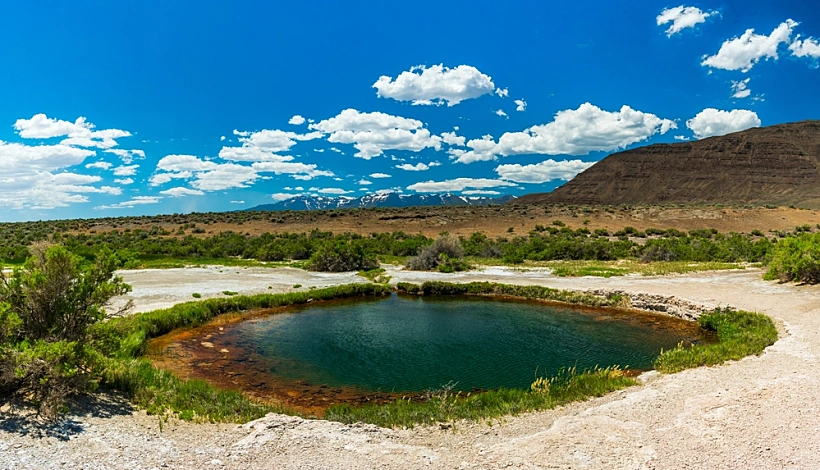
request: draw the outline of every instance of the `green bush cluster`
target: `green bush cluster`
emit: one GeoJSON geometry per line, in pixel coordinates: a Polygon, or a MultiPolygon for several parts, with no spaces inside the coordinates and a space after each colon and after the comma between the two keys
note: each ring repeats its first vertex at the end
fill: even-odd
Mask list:
{"type": "Polygon", "coordinates": [[[787,237],[780,240],[773,249],[766,278],[771,280],[776,279],[783,282],[794,281],[816,284],[820,281],[820,234],[801,233],[800,235],[787,237]]]}

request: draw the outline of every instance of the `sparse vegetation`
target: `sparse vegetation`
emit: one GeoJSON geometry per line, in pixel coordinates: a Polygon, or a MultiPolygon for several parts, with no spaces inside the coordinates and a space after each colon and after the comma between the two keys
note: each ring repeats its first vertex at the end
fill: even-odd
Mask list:
{"type": "Polygon", "coordinates": [[[441,272],[448,272],[463,271],[471,268],[464,260],[464,250],[459,239],[445,234],[437,239],[429,246],[422,248],[417,256],[408,260],[405,266],[411,270],[424,271],[437,270],[441,272]]]}

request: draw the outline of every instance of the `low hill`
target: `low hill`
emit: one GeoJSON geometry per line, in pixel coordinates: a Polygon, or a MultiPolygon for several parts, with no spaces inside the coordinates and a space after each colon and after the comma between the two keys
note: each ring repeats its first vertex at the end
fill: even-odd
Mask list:
{"type": "Polygon", "coordinates": [[[273,204],[260,205],[245,210],[252,211],[314,210],[327,209],[390,207],[419,207],[442,206],[479,206],[495,204],[503,204],[516,198],[512,196],[503,196],[495,198],[483,197],[471,197],[455,195],[449,193],[424,195],[414,194],[407,195],[395,193],[386,193],[356,197],[332,197],[305,195],[295,197],[273,204]]]}
{"type": "Polygon", "coordinates": [[[515,201],[520,204],[596,204],[600,205],[681,203],[690,204],[769,204],[815,208],[820,207],[820,121],[804,121],[751,129],[745,131],[690,142],[651,145],[610,155],[578,175],[571,181],[549,193],[525,195],[515,201]]]}

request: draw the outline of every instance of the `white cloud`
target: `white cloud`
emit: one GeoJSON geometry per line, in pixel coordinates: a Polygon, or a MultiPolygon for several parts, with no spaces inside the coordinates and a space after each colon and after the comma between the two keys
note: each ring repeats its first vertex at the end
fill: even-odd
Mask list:
{"type": "Polygon", "coordinates": [[[583,103],[578,109],[559,111],[552,122],[544,125],[537,125],[520,132],[505,133],[499,139],[497,143],[488,135],[482,138],[468,141],[467,145],[471,150],[450,149],[449,154],[459,163],[495,160],[498,155],[505,156],[524,154],[565,155],[582,155],[597,151],[610,151],[624,148],[632,144],[644,141],[656,134],[663,134],[678,127],[674,121],[660,118],[656,115],[635,110],[625,105],[618,111],[611,112],[603,110],[589,103],[583,103]]]}
{"type": "Polygon", "coordinates": [[[377,179],[391,178],[392,176],[388,174],[384,173],[373,173],[369,175],[369,177],[377,179]]]}
{"type": "Polygon", "coordinates": [[[738,81],[732,81],[732,91],[733,93],[732,97],[740,99],[748,97],[751,93],[751,89],[748,89],[748,85],[750,81],[750,78],[746,78],[746,79],[738,81]]]}
{"type": "Polygon", "coordinates": [[[163,198],[159,196],[135,196],[130,200],[111,205],[104,205],[95,207],[95,209],[113,209],[132,208],[136,206],[141,205],[156,204],[160,202],[163,198]]]}
{"type": "Polygon", "coordinates": [[[388,76],[382,76],[373,85],[379,97],[390,98],[400,101],[411,101],[415,105],[439,105],[446,102],[448,106],[453,106],[465,100],[493,93],[495,86],[491,78],[474,67],[467,65],[461,65],[451,69],[440,64],[429,67],[422,65],[413,67],[408,71],[403,72],[394,80],[388,76]]]}
{"type": "Polygon", "coordinates": [[[464,195],[473,196],[477,195],[492,196],[496,196],[502,194],[498,191],[492,190],[466,190],[461,192],[464,195]]]}
{"type": "Polygon", "coordinates": [[[476,189],[482,189],[500,187],[513,187],[518,185],[509,181],[481,178],[457,178],[449,180],[437,182],[433,181],[419,182],[408,186],[407,189],[418,192],[447,192],[462,191],[469,188],[476,189]]]}
{"type": "Polygon", "coordinates": [[[340,195],[348,194],[354,191],[349,191],[339,188],[322,188],[317,190],[316,191],[321,194],[340,195]]]}
{"type": "Polygon", "coordinates": [[[690,140],[690,138],[686,136],[682,135],[675,135],[674,138],[676,140],[682,141],[686,141],[690,140]]]}
{"type": "Polygon", "coordinates": [[[131,165],[129,166],[119,166],[112,171],[115,176],[132,176],[136,174],[137,169],[141,165],[131,165]]]}
{"type": "Polygon", "coordinates": [[[85,165],[85,168],[90,169],[92,168],[106,170],[110,169],[113,165],[111,163],[103,161],[98,161],[96,162],[90,163],[85,165]]]}
{"type": "Polygon", "coordinates": [[[795,57],[810,57],[816,59],[820,58],[820,41],[814,38],[806,38],[805,40],[801,40],[799,34],[789,48],[789,49],[795,57]]]}
{"type": "Polygon", "coordinates": [[[68,137],[62,140],[61,144],[80,147],[89,147],[107,149],[118,145],[115,139],[132,136],[130,132],[116,129],[94,130],[94,124],[87,122],[85,117],[79,117],[73,122],[49,118],[44,113],[34,115],[31,119],[19,119],[15,122],[14,127],[22,138],[46,139],[60,137],[68,137]]]}
{"type": "Polygon", "coordinates": [[[367,185],[371,185],[372,183],[372,182],[365,179],[360,179],[358,183],[358,184],[363,186],[367,185]]]}
{"type": "Polygon", "coordinates": [[[310,129],[317,130],[329,134],[328,141],[332,143],[353,144],[358,151],[354,156],[368,160],[383,155],[384,150],[407,150],[417,152],[430,147],[440,150],[441,143],[441,137],[431,134],[429,130],[424,128],[421,121],[387,114],[379,112],[363,113],[353,109],[346,109],[334,117],[309,125],[310,129]]]}
{"type": "Polygon", "coordinates": [[[196,196],[201,196],[205,194],[203,191],[182,187],[176,187],[165,190],[159,192],[162,194],[167,195],[173,197],[196,196]]]}
{"type": "Polygon", "coordinates": [[[712,108],[707,108],[700,112],[693,118],[686,122],[686,126],[694,133],[696,138],[700,139],[713,136],[718,136],[740,131],[761,125],[761,121],[755,112],[747,110],[737,109],[730,111],[719,110],[712,108]]]}
{"type": "Polygon", "coordinates": [[[134,183],[134,180],[131,178],[117,178],[119,179],[114,179],[114,182],[123,185],[130,185],[134,183]]]}
{"type": "Polygon", "coordinates": [[[520,100],[514,100],[514,102],[517,106],[515,111],[522,112],[526,111],[527,103],[527,102],[522,99],[518,99],[520,100]]]}
{"type": "Polygon", "coordinates": [[[773,30],[769,36],[754,33],[754,29],[748,29],[743,35],[725,41],[721,46],[717,54],[703,58],[702,65],[725,70],[739,70],[745,73],[752,69],[761,59],[778,59],[778,49],[781,43],[789,43],[792,31],[799,23],[788,19],[773,30]]]}
{"type": "Polygon", "coordinates": [[[668,23],[672,23],[666,31],[668,38],[684,29],[694,27],[698,24],[705,22],[707,18],[716,14],[716,12],[705,12],[696,7],[682,5],[677,7],[665,9],[656,17],[657,25],[664,25],[668,23]]]}
{"type": "Polygon", "coordinates": [[[238,188],[247,188],[259,178],[257,171],[251,167],[230,163],[216,165],[213,169],[207,171],[195,173],[195,178],[190,183],[194,188],[207,191],[214,191],[238,188]]]}
{"type": "Polygon", "coordinates": [[[500,165],[494,169],[501,179],[524,183],[543,183],[555,180],[563,180],[567,181],[594,164],[594,162],[584,162],[580,160],[571,160],[557,161],[549,159],[540,163],[528,165],[512,164],[500,165]]]}
{"type": "Polygon", "coordinates": [[[224,136],[220,136],[220,141],[224,141],[226,140],[226,136],[222,135],[224,136]]]}
{"type": "Polygon", "coordinates": [[[407,164],[396,165],[395,168],[401,169],[407,171],[424,171],[429,170],[430,166],[424,163],[420,162],[415,165],[407,164]]]}
{"type": "Polygon", "coordinates": [[[509,96],[509,93],[508,88],[502,88],[504,89],[498,88],[496,88],[495,93],[497,95],[500,97],[505,98],[509,96]]]}
{"type": "Polygon", "coordinates": [[[231,200],[230,203],[233,204],[245,204],[245,201],[243,200],[231,200]]]}
{"type": "Polygon", "coordinates": [[[499,110],[494,111],[494,114],[498,115],[498,116],[507,118],[509,116],[501,109],[497,109],[499,110]]]}
{"type": "Polygon", "coordinates": [[[130,164],[135,157],[140,158],[145,158],[145,151],[136,149],[131,150],[121,149],[105,149],[104,152],[113,154],[117,156],[126,164],[130,164]]]}
{"type": "MultiPolygon", "coordinates": [[[[270,130],[266,129],[259,131],[250,133],[233,131],[239,136],[239,142],[241,142],[245,148],[255,148],[270,152],[282,152],[287,151],[299,141],[307,141],[317,139],[322,137],[322,133],[318,132],[314,132],[303,134],[279,130],[270,130]]],[[[231,159],[230,156],[222,156],[222,152],[220,152],[220,158],[231,159]]],[[[226,147],[222,149],[232,149],[232,147],[226,147]]]]}
{"type": "Polygon", "coordinates": [[[288,122],[288,124],[299,126],[304,124],[306,122],[305,118],[300,115],[293,115],[288,122]]]}
{"type": "Polygon", "coordinates": [[[270,198],[274,200],[274,201],[279,202],[291,199],[300,195],[300,194],[275,193],[273,193],[270,198]]]}
{"type": "Polygon", "coordinates": [[[466,142],[466,138],[462,136],[458,136],[455,131],[451,132],[445,132],[441,134],[442,141],[447,144],[453,146],[464,146],[466,142]]]}

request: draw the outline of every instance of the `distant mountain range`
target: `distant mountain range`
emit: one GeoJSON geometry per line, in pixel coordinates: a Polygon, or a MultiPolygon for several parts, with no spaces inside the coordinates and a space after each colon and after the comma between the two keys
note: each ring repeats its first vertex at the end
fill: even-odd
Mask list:
{"type": "Polygon", "coordinates": [[[495,204],[503,204],[515,199],[515,196],[506,195],[494,198],[486,197],[472,197],[456,195],[448,193],[440,194],[409,194],[387,193],[353,197],[340,196],[336,197],[301,195],[272,204],[259,205],[245,210],[250,211],[316,210],[327,209],[360,208],[391,207],[436,206],[479,206],[495,204]]]}
{"type": "Polygon", "coordinates": [[[663,204],[667,203],[714,204],[794,205],[806,208],[820,208],[820,121],[804,121],[750,129],[717,137],[682,143],[650,145],[613,154],[598,162],[562,186],[549,193],[529,194],[517,199],[517,204],[663,204]]]}

